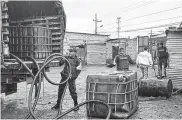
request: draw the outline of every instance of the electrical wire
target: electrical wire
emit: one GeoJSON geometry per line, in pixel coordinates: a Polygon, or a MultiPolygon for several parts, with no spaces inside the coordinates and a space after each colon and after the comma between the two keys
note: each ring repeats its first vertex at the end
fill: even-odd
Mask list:
{"type": "MultiPolygon", "coordinates": [[[[170,11],[182,8],[182,6],[178,6],[180,7],[177,7],[165,10],[161,11],[148,14],[144,15],[131,18],[124,20],[122,21],[128,21],[135,20],[136,19],[145,17],[158,14],[170,11]]],[[[108,26],[115,24],[117,22],[113,22],[113,23],[103,25],[105,26],[103,27],[108,26]]]]}
{"type": "Polygon", "coordinates": [[[181,22],[176,22],[168,24],[158,25],[160,26],[154,26],[142,28],[135,29],[131,30],[127,30],[121,31],[119,32],[129,32],[141,30],[151,29],[156,28],[166,27],[167,26],[179,24],[182,22],[180,21],[181,22]]]}
{"type": "MultiPolygon", "coordinates": [[[[137,2],[127,7],[125,7],[122,9],[117,11],[117,13],[120,12],[128,12],[134,10],[138,8],[143,7],[147,5],[151,4],[157,1],[160,1],[158,0],[154,1],[152,0],[148,0],[150,1],[142,0],[144,1],[137,2]]],[[[116,13],[114,14],[109,14],[112,15],[118,15],[116,13]]],[[[110,17],[110,16],[109,15],[109,17],[110,17]]]]}
{"type": "MultiPolygon", "coordinates": [[[[153,0],[142,3],[144,4],[139,4],[139,6],[134,6],[134,8],[132,8],[132,7],[127,10],[128,9],[125,10],[121,10],[124,12],[128,12],[134,10],[138,8],[143,7],[145,6],[153,3],[158,1],[160,0],[152,1],[153,0]]],[[[117,22],[113,22],[113,23],[106,24],[103,26],[109,26],[115,24],[117,22]]],[[[111,15],[115,15],[117,14],[113,14],[111,15]]],[[[144,1],[145,1],[146,0],[144,0],[144,1]]],[[[138,2],[137,1],[137,3],[138,3],[138,2]]],[[[135,3],[135,5],[136,5],[136,4],[135,3]]],[[[122,15],[122,14],[121,13],[121,15],[122,15]]]]}
{"type": "MultiPolygon", "coordinates": [[[[165,24],[160,25],[156,26],[147,27],[134,29],[127,30],[119,31],[122,32],[130,32],[142,30],[150,29],[157,28],[166,27],[172,25],[180,24],[182,22],[180,21],[178,22],[177,22],[165,24]]],[[[116,31],[108,31],[108,33],[114,33],[118,31],[116,31]]],[[[102,31],[101,30],[101,32],[102,32],[102,31]]],[[[106,33],[107,33],[107,32],[106,31],[106,33]]]]}
{"type": "Polygon", "coordinates": [[[178,18],[182,17],[182,16],[176,16],[178,17],[173,17],[162,19],[152,21],[144,22],[135,24],[120,26],[122,27],[126,27],[130,26],[141,25],[142,24],[156,22],[166,20],[178,18]]]}
{"type": "Polygon", "coordinates": [[[153,15],[165,12],[178,9],[182,8],[182,6],[178,6],[180,7],[177,7],[165,10],[161,11],[148,14],[144,15],[131,18],[125,20],[123,21],[128,21],[140,18],[153,15]]]}
{"type": "MultiPolygon", "coordinates": [[[[126,10],[122,12],[127,12],[132,11],[139,8],[144,7],[148,5],[156,2],[160,0],[152,1],[152,0],[147,2],[143,4],[140,4],[140,5],[133,7],[135,8],[131,8],[127,10],[126,10]]],[[[122,13],[121,15],[123,15],[122,13]]]]}

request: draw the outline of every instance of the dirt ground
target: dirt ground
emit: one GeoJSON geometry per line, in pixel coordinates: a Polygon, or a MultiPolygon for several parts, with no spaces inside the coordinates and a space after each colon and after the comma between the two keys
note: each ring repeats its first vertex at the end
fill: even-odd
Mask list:
{"type": "MultiPolygon", "coordinates": [[[[156,97],[158,98],[150,97],[139,97],[139,107],[136,113],[129,118],[132,119],[182,119],[182,95],[176,95],[171,97],[173,98],[167,99],[164,97],[156,97]]],[[[18,92],[14,94],[6,96],[5,96],[4,100],[4,104],[1,107],[1,118],[4,119],[24,119],[28,112],[28,104],[27,106],[28,101],[27,99],[30,86],[30,84],[26,86],[26,82],[23,82],[18,84],[18,92]]],[[[57,116],[57,110],[51,110],[51,107],[56,104],[58,86],[52,85],[46,81],[44,83],[44,89],[45,90],[41,89],[41,93],[39,101],[35,111],[36,117],[40,119],[51,119],[57,116]]],[[[87,67],[83,67],[83,69],[76,82],[77,87],[78,99],[79,103],[85,101],[86,97],[86,78],[88,74],[98,74],[104,72],[108,73],[111,72],[115,71],[116,68],[108,68],[104,66],[85,66],[87,67]]],[[[81,109],[80,110],[76,112],[72,112],[63,117],[63,119],[87,119],[86,114],[86,107],[84,106],[79,108],[81,109]]],[[[73,102],[69,93],[68,88],[63,102],[63,112],[67,110],[72,107],[73,107],[73,102]]],[[[59,81],[60,79],[60,68],[51,68],[49,73],[48,74],[51,79],[55,81],[59,81]]],[[[135,66],[130,66],[130,69],[135,70],[138,72],[138,77],[142,76],[141,75],[140,70],[134,65],[135,66]]],[[[154,76],[154,73],[152,69],[149,69],[150,76],[154,76]]]]}

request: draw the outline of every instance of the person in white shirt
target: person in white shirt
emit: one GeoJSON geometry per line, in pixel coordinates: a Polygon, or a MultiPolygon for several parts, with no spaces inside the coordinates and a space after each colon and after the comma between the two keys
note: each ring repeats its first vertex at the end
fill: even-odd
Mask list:
{"type": "Polygon", "coordinates": [[[138,67],[139,66],[140,67],[142,72],[142,76],[143,78],[147,78],[148,76],[148,68],[149,66],[153,66],[153,63],[151,54],[147,51],[148,49],[146,46],[144,49],[144,52],[140,52],[137,57],[136,63],[138,67]]]}

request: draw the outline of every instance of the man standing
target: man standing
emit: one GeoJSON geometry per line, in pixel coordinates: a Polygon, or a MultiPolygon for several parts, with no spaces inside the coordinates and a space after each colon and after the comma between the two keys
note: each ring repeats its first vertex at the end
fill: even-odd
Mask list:
{"type": "Polygon", "coordinates": [[[163,45],[162,41],[159,45],[159,48],[157,50],[157,56],[155,53],[154,60],[158,60],[159,72],[158,78],[160,78],[161,80],[162,76],[162,65],[164,65],[164,76],[166,79],[166,69],[168,65],[168,55],[167,48],[163,46],[163,45]]]}
{"type": "Polygon", "coordinates": [[[130,56],[125,54],[124,52],[124,48],[120,48],[120,50],[119,55],[116,56],[114,60],[113,64],[117,66],[116,67],[117,71],[129,70],[129,62],[131,64],[135,64],[135,63],[130,57],[130,56]]]}
{"type": "Polygon", "coordinates": [[[140,52],[137,57],[136,63],[138,67],[139,66],[140,67],[142,72],[142,76],[143,78],[147,78],[148,76],[148,67],[153,65],[152,57],[150,53],[147,51],[149,49],[145,47],[144,50],[144,52],[140,52]]]}
{"type": "MultiPolygon", "coordinates": [[[[65,57],[69,62],[71,66],[71,76],[68,81],[69,88],[70,94],[74,102],[74,106],[77,106],[78,105],[77,98],[76,87],[75,83],[76,79],[80,73],[81,71],[81,62],[80,60],[76,55],[77,52],[75,48],[73,48],[68,51],[70,52],[69,56],[65,57]]],[[[61,78],[62,76],[61,82],[67,79],[67,78],[69,74],[69,69],[68,65],[65,61],[64,59],[62,60],[60,60],[60,66],[62,66],[65,62],[65,66],[62,72],[61,73],[61,78]]],[[[64,89],[65,89],[66,83],[64,84],[59,85],[58,96],[57,103],[56,105],[51,108],[53,109],[58,109],[59,107],[60,101],[62,97],[64,89]]],[[[78,109],[75,109],[76,112],[79,108],[76,108],[78,109]]]]}

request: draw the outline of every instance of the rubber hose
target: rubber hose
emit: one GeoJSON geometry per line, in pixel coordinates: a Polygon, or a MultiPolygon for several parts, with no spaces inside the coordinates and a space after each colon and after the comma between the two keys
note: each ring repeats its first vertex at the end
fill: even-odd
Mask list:
{"type": "Polygon", "coordinates": [[[180,89],[176,91],[171,94],[174,95],[178,93],[180,91],[182,91],[182,89],[180,89]]]}
{"type": "MultiPolygon", "coordinates": [[[[58,56],[56,57],[55,57],[47,61],[40,69],[35,76],[33,81],[31,85],[31,87],[29,93],[28,104],[29,110],[31,114],[31,116],[35,119],[36,118],[34,113],[33,112],[32,108],[31,107],[32,95],[33,89],[35,82],[38,77],[38,76],[40,73],[46,66],[48,64],[53,60],[59,58],[63,56],[58,56]]],[[[64,81],[64,83],[65,83],[65,82],[64,81]]]]}
{"type": "MultiPolygon", "coordinates": [[[[33,82],[31,86],[29,94],[28,105],[30,113],[34,119],[36,118],[34,113],[33,112],[32,108],[31,107],[32,94],[33,90],[33,85],[35,82],[37,78],[40,73],[46,66],[48,64],[53,60],[61,57],[59,56],[60,57],[55,57],[51,59],[43,65],[37,73],[35,77],[34,78],[33,82]]],[[[67,114],[72,111],[78,107],[90,102],[98,102],[104,104],[108,107],[109,111],[106,119],[109,119],[111,114],[111,110],[109,106],[109,105],[104,102],[95,100],[91,100],[93,101],[86,101],[82,103],[81,103],[75,107],[67,111],[63,114],[57,117],[57,119],[58,119],[63,116],[67,114]]]]}
{"type": "MultiPolygon", "coordinates": [[[[39,82],[38,86],[39,84],[37,94],[35,101],[33,105],[33,111],[34,111],[38,101],[40,95],[41,87],[41,75],[39,75],[39,82]]],[[[38,64],[34,58],[29,56],[26,56],[31,59],[36,66],[39,71],[40,68],[38,64]]],[[[24,118],[27,119],[32,115],[30,113],[24,118]]]]}
{"type": "MultiPolygon", "coordinates": [[[[30,74],[33,79],[34,79],[35,76],[34,76],[32,72],[28,67],[21,59],[14,55],[15,54],[10,53],[11,56],[15,58],[18,62],[22,64],[30,74]]],[[[34,85],[33,83],[32,85],[34,85]]],[[[33,93],[33,90],[32,91],[33,93]]],[[[35,106],[36,106],[36,105],[35,104],[35,106]]]]}
{"type": "MultiPolygon", "coordinates": [[[[66,83],[70,77],[71,69],[69,69],[69,74],[68,78],[64,81],[60,83],[56,83],[50,80],[47,75],[45,71],[45,69],[43,69],[43,72],[44,76],[48,82],[54,85],[60,85],[66,83]]],[[[57,53],[53,53],[55,54],[52,54],[46,58],[45,62],[44,60],[44,65],[47,61],[47,60],[54,56],[61,56],[58,58],[62,57],[60,58],[65,58],[61,55],[63,54],[57,53]]],[[[66,59],[65,59],[68,64],[69,68],[71,68],[71,66],[68,60],[66,59]]]]}
{"type": "MultiPolygon", "coordinates": [[[[58,85],[66,83],[63,93],[59,104],[59,108],[58,111],[57,116],[59,116],[62,110],[62,104],[65,93],[68,85],[69,84],[65,82],[67,82],[70,77],[71,71],[71,69],[68,70],[70,70],[69,73],[68,77],[64,82],[58,83],[58,84],[50,80],[47,75],[45,71],[45,69],[43,69],[43,74],[47,81],[50,83],[54,85],[58,85]]],[[[46,61],[47,63],[47,60],[54,56],[61,56],[63,59],[63,55],[59,53],[54,53],[50,55],[45,59],[44,63],[44,65],[46,61]]],[[[68,63],[69,68],[71,68],[71,66],[68,60],[66,58],[66,62],[68,63]]]]}
{"type": "Polygon", "coordinates": [[[57,118],[59,116],[62,110],[62,105],[63,101],[66,91],[68,84],[68,82],[67,82],[63,91],[61,99],[59,105],[58,113],[57,114],[57,118]]]}
{"type": "Polygon", "coordinates": [[[94,103],[100,103],[105,105],[108,109],[108,113],[106,119],[109,119],[111,114],[111,109],[108,104],[102,101],[96,100],[88,100],[84,102],[83,102],[72,108],[66,111],[55,119],[59,119],[72,111],[79,107],[85,105],[83,104],[94,103]]]}

